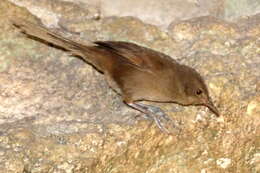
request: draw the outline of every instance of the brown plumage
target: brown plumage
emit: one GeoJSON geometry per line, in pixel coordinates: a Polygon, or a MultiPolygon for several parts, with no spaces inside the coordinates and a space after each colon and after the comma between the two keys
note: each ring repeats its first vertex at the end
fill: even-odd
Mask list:
{"type": "Polygon", "coordinates": [[[121,95],[125,103],[134,108],[148,115],[153,118],[160,129],[167,132],[169,131],[162,125],[159,115],[160,116],[167,120],[169,119],[166,114],[157,115],[148,105],[139,104],[138,101],[147,100],[145,101],[164,102],[171,102],[183,105],[205,105],[219,117],[219,114],[216,108],[211,101],[207,88],[200,74],[190,67],[178,63],[170,57],[164,54],[151,49],[140,46],[133,43],[117,41],[101,41],[91,42],[83,44],[63,37],[40,25],[33,24],[29,22],[21,20],[14,20],[13,23],[16,27],[20,28],[23,33],[53,44],[66,50],[73,54],[81,57],[85,60],[93,65],[105,75],[109,85],[121,95]]]}

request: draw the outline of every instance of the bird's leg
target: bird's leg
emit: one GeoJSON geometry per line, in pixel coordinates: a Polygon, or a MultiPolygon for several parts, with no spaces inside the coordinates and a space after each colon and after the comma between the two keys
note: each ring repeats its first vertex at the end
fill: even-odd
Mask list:
{"type": "Polygon", "coordinates": [[[128,103],[129,106],[145,114],[153,119],[160,130],[169,134],[170,133],[168,129],[163,125],[161,120],[160,117],[161,117],[167,122],[171,121],[171,119],[164,111],[159,108],[154,106],[134,103],[128,103]]]}

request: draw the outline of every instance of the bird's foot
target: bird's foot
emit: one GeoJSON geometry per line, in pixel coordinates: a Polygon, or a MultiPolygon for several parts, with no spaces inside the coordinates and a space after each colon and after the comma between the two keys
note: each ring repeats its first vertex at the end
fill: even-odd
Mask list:
{"type": "Polygon", "coordinates": [[[169,124],[179,131],[180,130],[178,126],[173,121],[163,110],[157,107],[149,105],[146,105],[138,103],[129,103],[128,105],[141,112],[145,114],[150,118],[153,119],[160,130],[168,134],[172,133],[168,130],[168,128],[163,124],[169,124]]]}

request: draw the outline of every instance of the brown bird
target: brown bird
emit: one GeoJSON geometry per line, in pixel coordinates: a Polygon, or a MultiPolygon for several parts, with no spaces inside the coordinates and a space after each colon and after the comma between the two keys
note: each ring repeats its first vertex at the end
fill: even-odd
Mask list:
{"type": "Polygon", "coordinates": [[[202,105],[206,106],[219,117],[219,113],[217,109],[213,104],[209,96],[208,90],[200,74],[192,68],[178,63],[173,59],[171,57],[157,51],[128,42],[118,41],[101,41],[91,42],[83,44],[79,42],[71,40],[53,32],[39,24],[34,24],[20,19],[16,19],[12,23],[16,27],[20,28],[22,32],[29,36],[31,36],[52,44],[64,49],[74,55],[79,56],[94,66],[104,74],[111,88],[112,88],[122,96],[124,102],[129,106],[146,114],[153,119],[162,131],[169,132],[166,127],[161,123],[160,117],[169,122],[170,119],[162,110],[151,106],[138,103],[138,101],[167,102],[176,103],[183,105],[202,105]]]}

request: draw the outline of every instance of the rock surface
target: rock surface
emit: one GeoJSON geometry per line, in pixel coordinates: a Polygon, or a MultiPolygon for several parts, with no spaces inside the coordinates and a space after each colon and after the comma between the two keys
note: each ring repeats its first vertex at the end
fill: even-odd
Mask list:
{"type": "Polygon", "coordinates": [[[161,1],[155,0],[97,0],[41,0],[36,1],[34,0],[9,0],[9,1],[26,8],[34,15],[41,18],[42,22],[49,26],[57,26],[57,22],[60,22],[60,18],[69,22],[84,22],[86,19],[104,17],[118,16],[122,17],[127,16],[134,16],[148,23],[159,26],[163,28],[167,27],[171,22],[190,19],[192,18],[210,15],[222,19],[230,21],[235,21],[242,17],[246,18],[249,16],[254,15],[260,12],[260,0],[165,0],[161,1]]]}
{"type": "MultiPolygon", "coordinates": [[[[79,10],[77,6],[66,5],[69,1],[49,6],[50,11],[56,10],[55,14],[59,14],[55,21],[43,13],[37,16],[46,26],[55,27],[58,32],[62,31],[67,36],[75,39],[106,40],[118,40],[131,41],[167,53],[182,63],[189,65],[195,68],[204,76],[213,99],[222,114],[222,119],[218,119],[205,108],[192,106],[184,107],[172,104],[158,104],[175,120],[181,123],[182,132],[170,135],[164,134],[156,127],[154,123],[141,117],[135,118],[139,113],[129,108],[122,103],[120,97],[111,90],[106,83],[103,76],[90,66],[80,60],[50,46],[27,38],[10,25],[9,18],[18,17],[35,22],[40,22],[24,8],[18,7],[6,0],[2,0],[0,4],[0,121],[0,172],[6,173],[25,172],[23,173],[70,172],[79,173],[83,172],[100,173],[117,172],[149,172],[153,173],[172,172],[188,173],[193,172],[209,173],[226,172],[243,173],[248,172],[256,173],[260,171],[260,135],[260,39],[260,16],[256,15],[239,21],[239,23],[230,23],[210,17],[201,17],[179,22],[172,22],[167,31],[163,31],[158,27],[144,23],[139,19],[132,17],[116,17],[98,18],[92,5],[84,22],[69,22],[75,18],[80,21],[79,15],[86,16],[84,10],[79,10]],[[69,7],[76,13],[68,12],[69,7]]],[[[47,0],[41,2],[46,5],[47,0]]]]}

